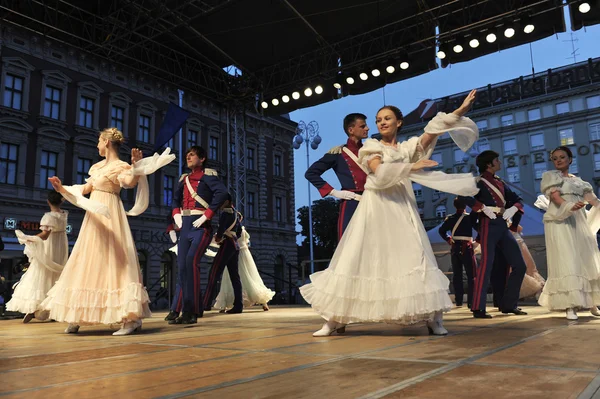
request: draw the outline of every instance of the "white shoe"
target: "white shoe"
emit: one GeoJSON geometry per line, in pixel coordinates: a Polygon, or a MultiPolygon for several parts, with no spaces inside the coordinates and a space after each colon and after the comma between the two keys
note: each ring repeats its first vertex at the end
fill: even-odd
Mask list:
{"type": "Polygon", "coordinates": [[[118,336],[129,335],[136,331],[140,331],[142,326],[142,323],[141,318],[140,320],[132,321],[128,321],[124,323],[122,328],[112,334],[114,336],[118,336]]]}
{"type": "Polygon", "coordinates": [[[590,313],[594,316],[600,316],[600,311],[597,306],[592,306],[590,309],[590,313]]]}
{"type": "Polygon", "coordinates": [[[443,313],[440,311],[437,312],[436,311],[433,320],[431,320],[427,321],[427,327],[431,335],[447,335],[448,331],[443,327],[443,313]]]}
{"type": "Polygon", "coordinates": [[[337,331],[339,333],[344,333],[346,325],[344,324],[338,323],[334,321],[327,321],[322,327],[322,328],[314,333],[313,332],[313,337],[318,337],[329,336],[333,334],[333,333],[337,331]]]}
{"type": "Polygon", "coordinates": [[[65,333],[69,334],[72,333],[77,333],[80,327],[79,325],[73,323],[69,323],[68,327],[65,329],[65,333]]]}
{"type": "Polygon", "coordinates": [[[572,308],[570,308],[566,310],[566,318],[569,320],[578,320],[578,317],[575,310],[572,308]]]}

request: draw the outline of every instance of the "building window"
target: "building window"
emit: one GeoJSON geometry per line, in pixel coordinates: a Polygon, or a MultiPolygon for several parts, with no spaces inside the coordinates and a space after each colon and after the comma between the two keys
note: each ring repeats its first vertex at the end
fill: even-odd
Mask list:
{"type": "Polygon", "coordinates": [[[80,100],[79,124],[81,126],[89,128],[93,128],[93,119],[94,103],[94,99],[82,96],[80,100]]]}
{"type": "Polygon", "coordinates": [[[594,95],[596,96],[587,97],[586,99],[587,107],[588,109],[600,107],[600,95],[594,95]]]}
{"type": "Polygon", "coordinates": [[[431,161],[432,160],[438,163],[438,167],[444,166],[443,165],[443,160],[442,153],[433,153],[431,157],[431,161]]]}
{"type": "Polygon", "coordinates": [[[510,167],[506,169],[506,170],[508,181],[512,183],[516,183],[520,182],[520,177],[519,168],[517,167],[510,167]]]}
{"type": "Polygon", "coordinates": [[[544,137],[543,133],[539,133],[537,134],[532,134],[530,137],[530,142],[531,150],[535,151],[536,150],[542,150],[545,148],[544,137]]]}
{"type": "Polygon", "coordinates": [[[487,129],[488,128],[488,124],[487,120],[480,120],[476,122],[476,124],[480,132],[481,132],[487,129]]]}
{"type": "Polygon", "coordinates": [[[416,199],[421,199],[422,195],[422,187],[421,185],[417,183],[413,183],[412,185],[413,191],[414,194],[416,199]]]}
{"type": "Polygon", "coordinates": [[[441,191],[439,190],[433,190],[432,197],[434,199],[439,199],[441,195],[441,191]]]}
{"type": "Polygon", "coordinates": [[[564,102],[556,104],[556,112],[557,114],[561,114],[566,113],[570,111],[568,102],[564,102]]]}
{"type": "Polygon", "coordinates": [[[253,148],[247,148],[247,153],[246,157],[247,163],[247,169],[251,170],[255,170],[255,149],[253,148]]]}
{"type": "Polygon", "coordinates": [[[503,140],[504,155],[512,155],[517,154],[517,145],[516,138],[509,138],[511,139],[507,139],[503,140]]]}
{"type": "Polygon", "coordinates": [[[490,150],[490,144],[487,140],[483,142],[478,141],[478,149],[480,153],[484,151],[490,150]]]}
{"type": "Polygon", "coordinates": [[[84,184],[88,176],[88,172],[91,166],[91,159],[82,158],[78,158],[77,162],[76,183],[79,184],[84,184]]]}
{"type": "Polygon", "coordinates": [[[4,106],[19,110],[23,109],[22,108],[23,92],[24,83],[24,79],[11,74],[7,74],[5,79],[4,98],[4,106]]]}
{"type": "MultiPolygon", "coordinates": [[[[121,131],[122,133],[124,124],[125,116],[125,109],[121,107],[112,105],[111,110],[111,127],[114,127],[121,131]]],[[[83,99],[85,97],[82,97],[82,101],[83,99]]]]}
{"type": "Polygon", "coordinates": [[[255,218],[255,193],[253,192],[248,192],[247,195],[246,202],[247,200],[247,205],[246,216],[251,219],[255,218]]]}
{"type": "Polygon", "coordinates": [[[173,197],[174,187],[174,177],[166,175],[164,175],[163,178],[163,205],[167,206],[171,206],[173,197]]]}
{"type": "Polygon", "coordinates": [[[445,217],[447,212],[446,207],[445,205],[440,205],[436,207],[436,217],[440,218],[444,218],[445,217]]]}
{"type": "Polygon", "coordinates": [[[283,213],[282,204],[282,197],[275,197],[275,220],[278,222],[282,222],[283,218],[283,216],[282,211],[283,213]]]}
{"type": "Polygon", "coordinates": [[[543,162],[539,163],[534,163],[534,169],[535,179],[541,179],[543,174],[543,173],[547,171],[547,164],[546,162],[543,162]]]}
{"type": "Polygon", "coordinates": [[[0,183],[9,184],[16,184],[17,169],[18,161],[18,152],[19,146],[17,145],[6,143],[2,143],[0,146],[0,183]]]}
{"type": "Polygon", "coordinates": [[[560,129],[559,132],[560,145],[565,146],[572,145],[576,142],[574,142],[574,137],[572,128],[567,128],[563,129],[560,129]]]}
{"type": "Polygon", "coordinates": [[[229,151],[230,163],[231,165],[235,165],[237,161],[236,156],[235,144],[234,142],[230,142],[229,145],[229,151]]]}
{"type": "Polygon", "coordinates": [[[569,168],[569,172],[573,174],[578,174],[578,168],[577,155],[574,155],[572,159],[572,162],[569,168]]]}
{"type": "Polygon", "coordinates": [[[274,175],[277,176],[282,176],[282,159],[281,155],[275,155],[274,158],[274,175]]]}
{"type": "Polygon", "coordinates": [[[150,122],[151,118],[149,116],[145,115],[140,115],[139,117],[138,136],[138,141],[149,143],[150,139],[150,122]]]}
{"type": "Polygon", "coordinates": [[[501,126],[509,126],[513,124],[513,115],[511,114],[507,115],[505,115],[501,116],[501,126]]]}
{"type": "Polygon", "coordinates": [[[455,149],[454,152],[454,160],[455,164],[461,164],[466,162],[465,159],[465,154],[462,150],[458,149],[455,149]]]}
{"type": "Polygon", "coordinates": [[[188,149],[192,147],[192,146],[196,146],[198,141],[198,132],[193,130],[188,130],[187,141],[187,147],[188,149]]]}
{"type": "Polygon", "coordinates": [[[175,141],[173,140],[175,140],[175,136],[172,137],[168,140],[166,146],[172,149],[176,148],[174,146],[175,141]]]}
{"type": "Polygon", "coordinates": [[[600,140],[600,123],[594,123],[589,125],[588,130],[589,128],[589,133],[590,141],[593,141],[600,140]]]}
{"type": "Polygon", "coordinates": [[[62,90],[51,86],[46,86],[45,93],[44,112],[44,116],[49,118],[58,119],[60,118],[60,110],[61,98],[62,90]]]}
{"type": "Polygon", "coordinates": [[[423,206],[419,206],[418,208],[418,212],[421,219],[425,218],[424,217],[424,211],[422,207],[423,206]]]}
{"type": "Polygon", "coordinates": [[[529,121],[533,121],[541,119],[541,112],[539,108],[534,108],[536,109],[532,109],[528,110],[528,119],[529,121]]]}
{"type": "Polygon", "coordinates": [[[53,152],[45,151],[41,151],[41,156],[40,179],[40,188],[50,189],[53,187],[48,180],[48,178],[57,175],[57,162],[58,154],[53,152]]]}
{"type": "Polygon", "coordinates": [[[209,141],[209,159],[212,160],[217,161],[218,159],[218,148],[219,140],[218,138],[214,136],[210,136],[209,141]]]}
{"type": "Polygon", "coordinates": [[[600,153],[596,153],[598,154],[594,154],[594,170],[596,171],[600,171],[600,153]]]}

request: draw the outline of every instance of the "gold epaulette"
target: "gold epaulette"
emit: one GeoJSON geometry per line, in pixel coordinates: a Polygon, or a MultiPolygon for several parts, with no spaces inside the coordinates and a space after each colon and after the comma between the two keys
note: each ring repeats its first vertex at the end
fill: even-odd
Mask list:
{"type": "Polygon", "coordinates": [[[187,175],[188,177],[188,173],[185,173],[181,175],[179,181],[179,182],[183,181],[183,180],[187,175]]]}
{"type": "Polygon", "coordinates": [[[217,170],[209,168],[207,168],[204,170],[204,174],[210,176],[218,176],[218,174],[217,170]]]}
{"type": "Polygon", "coordinates": [[[444,222],[448,220],[450,217],[451,216],[446,216],[446,219],[445,217],[444,222]]]}
{"type": "Polygon", "coordinates": [[[343,149],[343,145],[341,145],[333,147],[326,153],[331,154],[341,154],[341,153],[343,149]]]}

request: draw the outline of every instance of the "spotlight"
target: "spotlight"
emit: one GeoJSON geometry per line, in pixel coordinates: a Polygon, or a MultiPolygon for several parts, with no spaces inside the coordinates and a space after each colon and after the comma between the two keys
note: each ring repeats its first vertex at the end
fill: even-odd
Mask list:
{"type": "Polygon", "coordinates": [[[290,99],[288,95],[284,95],[282,98],[282,101],[285,103],[289,103],[290,99]]]}
{"type": "Polygon", "coordinates": [[[514,29],[509,27],[510,28],[505,29],[504,33],[505,37],[510,38],[514,37],[515,31],[514,29]]]}
{"type": "Polygon", "coordinates": [[[497,39],[496,35],[493,33],[489,33],[486,37],[486,41],[489,43],[494,43],[497,39]]]}
{"type": "Polygon", "coordinates": [[[459,44],[458,44],[453,47],[453,51],[456,53],[461,53],[463,51],[463,47],[459,44]]]}
{"type": "Polygon", "coordinates": [[[524,27],[524,32],[527,34],[532,33],[534,31],[535,27],[532,23],[528,24],[524,27]]]}
{"type": "Polygon", "coordinates": [[[589,4],[590,3],[584,2],[579,5],[578,9],[580,13],[584,13],[584,14],[589,12],[591,8],[589,4]]]}
{"type": "Polygon", "coordinates": [[[311,89],[310,88],[306,88],[304,91],[304,95],[308,97],[310,97],[313,93],[311,89]]]}
{"type": "Polygon", "coordinates": [[[354,78],[349,76],[349,77],[346,78],[346,82],[351,85],[355,83],[355,82],[354,78]]]}
{"type": "Polygon", "coordinates": [[[409,67],[409,63],[405,61],[401,63],[400,64],[400,68],[404,70],[408,69],[409,67]]]}
{"type": "Polygon", "coordinates": [[[364,81],[366,81],[368,79],[368,75],[365,73],[363,72],[359,74],[359,78],[364,81]]]}
{"type": "Polygon", "coordinates": [[[334,83],[333,84],[334,88],[339,90],[340,89],[342,88],[343,79],[342,75],[338,74],[335,79],[334,83]]]}
{"type": "Polygon", "coordinates": [[[318,95],[323,93],[323,87],[320,85],[319,85],[315,87],[314,92],[318,95]]]}
{"type": "Polygon", "coordinates": [[[338,90],[342,88],[342,87],[341,83],[337,82],[333,82],[335,83],[333,84],[334,88],[338,89],[338,90]]]}
{"type": "Polygon", "coordinates": [[[374,68],[371,72],[372,76],[376,77],[380,76],[381,73],[379,69],[378,68],[374,68]]]}
{"type": "Polygon", "coordinates": [[[261,104],[261,105],[263,109],[267,109],[269,105],[268,104],[266,101],[263,101],[261,104]]]}
{"type": "Polygon", "coordinates": [[[294,100],[298,100],[300,97],[300,93],[296,91],[292,93],[292,97],[294,100]]]}
{"type": "Polygon", "coordinates": [[[476,48],[478,47],[480,43],[479,44],[479,40],[474,38],[469,41],[469,44],[471,48],[476,48]]]}
{"type": "Polygon", "coordinates": [[[443,59],[446,58],[446,53],[444,51],[440,50],[437,52],[437,56],[439,59],[443,59]]]}
{"type": "Polygon", "coordinates": [[[279,104],[279,100],[275,98],[274,99],[273,98],[271,102],[274,106],[278,106],[279,104]]]}
{"type": "Polygon", "coordinates": [[[390,74],[394,73],[395,71],[395,67],[392,65],[388,65],[386,68],[386,72],[390,74]]]}

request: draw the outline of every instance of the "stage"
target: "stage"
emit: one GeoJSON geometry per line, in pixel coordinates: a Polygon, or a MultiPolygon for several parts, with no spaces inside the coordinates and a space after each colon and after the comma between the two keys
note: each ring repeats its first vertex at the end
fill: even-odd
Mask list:
{"type": "Polygon", "coordinates": [[[445,325],[451,334],[445,337],[428,336],[425,324],[408,327],[382,324],[350,325],[345,334],[324,338],[314,338],[310,335],[322,325],[321,320],[307,307],[274,307],[265,313],[259,307],[235,316],[210,312],[194,326],[169,326],[163,320],[165,313],[157,313],[145,322],[141,333],[123,337],[112,337],[109,326],[84,327],[75,335],[63,334],[66,324],[49,322],[22,324],[21,320],[0,320],[0,396],[11,398],[166,398],[195,397],[224,399],[235,398],[462,398],[590,398],[600,395],[600,321],[582,310],[579,321],[569,323],[562,313],[551,314],[539,307],[524,307],[529,316],[508,316],[492,311],[494,318],[489,320],[473,319],[465,308],[454,310],[446,316],[445,325]]]}

